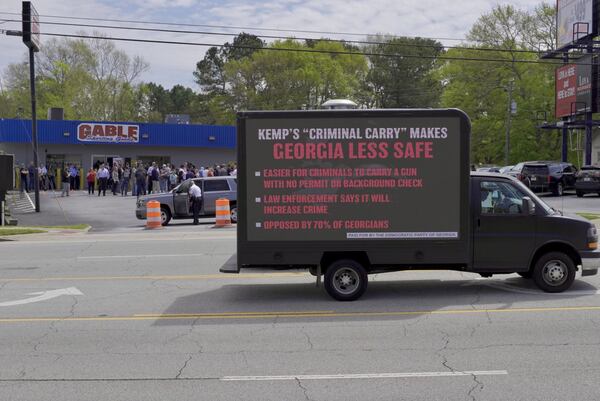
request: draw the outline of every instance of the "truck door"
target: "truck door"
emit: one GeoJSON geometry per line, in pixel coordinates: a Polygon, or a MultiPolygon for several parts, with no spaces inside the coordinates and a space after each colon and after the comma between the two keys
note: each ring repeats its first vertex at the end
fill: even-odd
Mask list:
{"type": "Polygon", "coordinates": [[[204,200],[203,205],[203,209],[202,214],[209,215],[215,214],[216,208],[216,200],[220,198],[226,198],[230,199],[230,189],[227,178],[221,179],[212,179],[204,180],[203,193],[204,200]]]}
{"type": "Polygon", "coordinates": [[[474,201],[473,210],[474,260],[473,266],[475,271],[483,271],[510,272],[526,270],[534,249],[536,232],[536,216],[522,213],[522,198],[527,195],[510,181],[481,178],[472,178],[474,201]]]}
{"type": "Polygon", "coordinates": [[[173,193],[173,204],[174,208],[175,216],[181,217],[190,215],[189,189],[191,185],[191,180],[183,182],[173,193]]]}

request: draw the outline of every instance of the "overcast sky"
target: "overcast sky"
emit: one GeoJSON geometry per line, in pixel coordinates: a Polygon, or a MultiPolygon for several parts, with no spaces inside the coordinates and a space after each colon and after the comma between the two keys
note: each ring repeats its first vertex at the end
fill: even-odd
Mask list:
{"type": "MultiPolygon", "coordinates": [[[[458,1],[436,0],[297,0],[260,1],[224,0],[220,1],[178,0],[36,0],[32,1],[42,20],[58,21],[44,16],[50,15],[177,23],[246,27],[245,32],[274,35],[304,37],[326,37],[364,40],[364,36],[263,31],[259,29],[304,30],[366,34],[382,33],[396,35],[462,39],[480,15],[488,12],[497,4],[512,4],[520,8],[533,9],[539,0],[513,0],[502,2],[491,0],[466,0],[458,1]]],[[[131,55],[140,55],[150,63],[150,69],[141,77],[145,81],[156,82],[168,87],[178,84],[189,86],[196,90],[192,75],[196,62],[203,57],[207,47],[117,42],[117,46],[131,55]]],[[[188,41],[212,44],[221,44],[232,39],[241,29],[198,27],[163,27],[163,28],[232,33],[232,37],[201,34],[186,35],[169,33],[142,33],[120,30],[104,31],[107,35],[150,39],[188,41]]],[[[0,70],[4,71],[8,64],[24,60],[27,49],[18,37],[0,35],[0,70]]],[[[21,0],[0,0],[0,12],[21,13],[21,0]]],[[[41,25],[42,32],[76,33],[84,28],[41,25]]],[[[0,29],[20,29],[19,24],[0,21],[0,29]]],[[[0,14],[0,19],[20,18],[14,15],[0,14]]],[[[70,22],[103,24],[101,22],[61,20],[70,22]]],[[[444,38],[444,44],[458,43],[444,38]]]]}

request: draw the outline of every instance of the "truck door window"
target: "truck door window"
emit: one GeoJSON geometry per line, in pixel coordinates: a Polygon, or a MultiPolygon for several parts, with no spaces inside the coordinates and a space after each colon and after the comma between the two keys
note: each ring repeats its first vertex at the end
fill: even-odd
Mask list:
{"type": "Polygon", "coordinates": [[[227,180],[205,180],[204,185],[204,191],[206,192],[210,192],[229,191],[230,189],[227,180]]]}
{"type": "Polygon", "coordinates": [[[481,215],[517,215],[522,213],[522,198],[526,195],[517,188],[509,183],[490,181],[482,181],[480,184],[481,206],[481,215]]]}

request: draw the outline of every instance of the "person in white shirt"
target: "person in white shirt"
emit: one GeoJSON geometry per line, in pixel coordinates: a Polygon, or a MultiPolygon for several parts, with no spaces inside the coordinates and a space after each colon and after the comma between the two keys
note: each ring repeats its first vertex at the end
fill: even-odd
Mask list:
{"type": "Polygon", "coordinates": [[[193,181],[188,192],[190,196],[190,199],[192,203],[193,217],[194,219],[193,224],[198,226],[199,222],[199,214],[201,209],[202,203],[202,192],[199,186],[193,181]]]}

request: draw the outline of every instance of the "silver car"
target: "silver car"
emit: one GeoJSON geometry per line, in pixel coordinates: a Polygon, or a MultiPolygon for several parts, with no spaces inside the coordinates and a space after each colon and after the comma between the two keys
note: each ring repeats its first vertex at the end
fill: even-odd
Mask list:
{"type": "Polygon", "coordinates": [[[200,216],[205,217],[210,217],[215,216],[216,200],[222,198],[228,198],[230,202],[231,219],[233,223],[237,223],[237,177],[223,176],[221,177],[209,177],[189,179],[183,182],[168,193],[160,193],[142,196],[138,199],[136,207],[136,217],[139,219],[146,219],[146,206],[148,201],[155,200],[160,203],[162,226],[167,225],[173,219],[192,219],[193,217],[188,193],[192,180],[201,188],[203,197],[202,207],[200,211],[200,216]]]}

